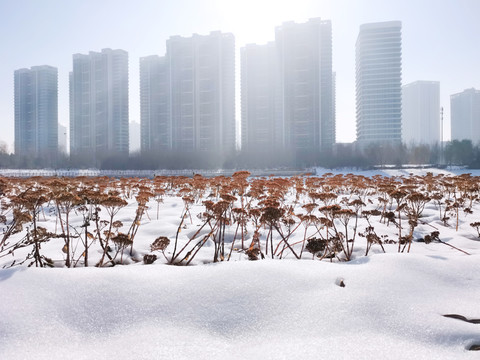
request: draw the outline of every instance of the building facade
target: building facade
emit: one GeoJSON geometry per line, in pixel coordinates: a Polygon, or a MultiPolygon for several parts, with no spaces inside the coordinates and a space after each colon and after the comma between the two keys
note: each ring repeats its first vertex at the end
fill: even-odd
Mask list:
{"type": "Polygon", "coordinates": [[[471,140],[474,146],[480,144],[480,91],[473,88],[463,91],[463,92],[451,95],[450,99],[451,109],[451,140],[471,140]]]}
{"type": "Polygon", "coordinates": [[[172,36],[168,39],[166,45],[167,50],[166,54],[170,76],[170,85],[171,107],[170,112],[172,128],[172,149],[178,151],[204,151],[220,153],[227,153],[236,150],[235,135],[235,48],[234,36],[229,33],[222,33],[217,31],[204,36],[195,34],[191,37],[172,36]]]}
{"type": "Polygon", "coordinates": [[[332,30],[330,21],[314,18],[305,23],[287,22],[276,28],[275,37],[279,66],[281,113],[281,119],[283,123],[284,145],[286,149],[303,152],[330,150],[335,142],[335,123],[332,62],[332,30]]]}
{"type": "Polygon", "coordinates": [[[141,137],[141,128],[139,123],[135,121],[131,121],[129,124],[129,152],[130,154],[135,153],[137,153],[141,151],[141,145],[140,141],[141,137]]]}
{"type": "Polygon", "coordinates": [[[213,152],[219,154],[232,152],[236,150],[235,135],[235,46],[233,34],[223,33],[217,31],[204,36],[195,34],[191,37],[171,36],[166,43],[167,50],[165,57],[151,56],[141,58],[140,69],[141,83],[140,87],[141,117],[141,144],[142,152],[157,151],[187,152],[213,152]]]}
{"type": "Polygon", "coordinates": [[[87,165],[98,167],[102,160],[110,156],[128,156],[129,149],[128,78],[128,53],[123,50],[104,49],[100,52],[91,52],[87,55],[73,54],[73,70],[70,74],[70,156],[87,165]]]}
{"type": "Polygon", "coordinates": [[[141,153],[164,151],[168,151],[172,149],[172,128],[170,112],[170,79],[169,68],[165,57],[161,57],[154,55],[140,58],[140,100],[141,122],[141,153]]]}
{"type": "Polygon", "coordinates": [[[58,151],[62,154],[67,154],[67,127],[59,123],[58,126],[58,151]]]}
{"type": "Polygon", "coordinates": [[[440,144],[441,140],[441,126],[440,103],[440,83],[437,81],[416,81],[402,87],[402,142],[408,145],[431,145],[440,144]]]}
{"type": "Polygon", "coordinates": [[[19,69],[14,72],[14,105],[15,127],[15,154],[22,156],[48,158],[54,160],[58,152],[58,70],[54,67],[45,65],[43,66],[35,66],[30,69],[19,69]]]}
{"type": "Polygon", "coordinates": [[[241,49],[241,145],[242,151],[255,153],[272,152],[284,148],[283,118],[281,112],[278,59],[276,47],[274,41],[264,45],[249,44],[241,49]]]}
{"type": "Polygon", "coordinates": [[[402,103],[401,83],[402,79],[402,55],[401,24],[399,20],[390,22],[372,23],[361,25],[356,44],[356,96],[357,142],[361,145],[372,143],[400,143],[402,139],[401,119],[402,103]]]}

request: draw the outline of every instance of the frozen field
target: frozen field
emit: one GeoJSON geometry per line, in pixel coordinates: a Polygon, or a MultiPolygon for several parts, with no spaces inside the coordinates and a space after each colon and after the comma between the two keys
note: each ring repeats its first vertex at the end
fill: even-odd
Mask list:
{"type": "Polygon", "coordinates": [[[364,179],[318,172],[318,181],[263,179],[256,183],[241,176],[236,178],[183,180],[131,180],[129,187],[91,204],[91,200],[121,187],[121,182],[104,179],[56,185],[37,179],[3,184],[1,213],[5,216],[4,235],[15,220],[14,210],[36,216],[24,219],[21,230],[12,232],[0,249],[0,359],[303,359],[307,358],[324,359],[475,359],[479,353],[468,349],[480,341],[480,270],[480,240],[474,223],[480,221],[479,191],[476,177],[452,177],[453,172],[437,171],[425,178],[425,172],[389,170],[380,175],[397,176],[394,180],[363,173],[364,179]],[[70,197],[55,192],[64,187],[72,194],[79,194],[80,185],[100,193],[87,195],[70,209],[67,228],[65,200],[70,197]],[[425,194],[425,204],[414,226],[411,222],[414,203],[408,200],[413,193],[425,194]],[[158,237],[168,237],[170,244],[151,248],[158,237]],[[144,256],[156,254],[157,260],[148,266],[144,264],[144,256]],[[41,193],[46,197],[38,207],[30,205],[41,193]],[[462,315],[469,321],[443,316],[449,314],[462,315]],[[47,234],[33,231],[34,227],[45,229],[47,234]],[[10,252],[14,243],[23,245],[10,252]],[[417,176],[412,187],[411,172],[417,176]],[[94,206],[100,209],[95,219],[94,206]]]}

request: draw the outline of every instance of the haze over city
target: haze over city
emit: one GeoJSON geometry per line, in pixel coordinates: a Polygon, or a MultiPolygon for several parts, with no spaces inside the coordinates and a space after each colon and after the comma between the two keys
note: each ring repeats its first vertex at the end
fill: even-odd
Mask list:
{"type": "Polygon", "coordinates": [[[103,359],[127,360],[364,359],[471,359],[480,353],[480,115],[480,0],[0,0],[1,65],[0,79],[0,360],[103,359]]]}
{"type": "Polygon", "coordinates": [[[287,21],[304,22],[311,18],[318,17],[332,22],[333,68],[336,74],[336,142],[351,142],[355,140],[355,43],[362,23],[396,20],[402,21],[402,85],[418,80],[434,80],[440,82],[441,104],[444,108],[445,140],[449,139],[450,95],[471,87],[480,88],[480,48],[473,42],[480,34],[480,24],[476,18],[480,10],[480,2],[475,0],[445,1],[390,1],[372,0],[312,1],[308,0],[286,1],[223,1],[217,0],[203,1],[181,0],[174,3],[153,1],[60,1],[50,0],[41,2],[32,0],[16,1],[5,0],[0,3],[0,29],[4,37],[2,45],[2,65],[0,69],[0,106],[2,131],[0,137],[8,146],[9,151],[13,151],[14,124],[13,91],[13,73],[17,69],[47,64],[58,68],[59,122],[68,127],[69,123],[68,88],[68,74],[72,69],[72,54],[99,51],[104,48],[123,49],[129,52],[129,120],[140,122],[139,95],[139,57],[165,53],[165,41],[172,35],[190,36],[195,33],[206,34],[216,30],[234,33],[236,46],[236,113],[237,129],[240,119],[239,48],[250,43],[263,44],[274,39],[275,27],[287,21]]]}

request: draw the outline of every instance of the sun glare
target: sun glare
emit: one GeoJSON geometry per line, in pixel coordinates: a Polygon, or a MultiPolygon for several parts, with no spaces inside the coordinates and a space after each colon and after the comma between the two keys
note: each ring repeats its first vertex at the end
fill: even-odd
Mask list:
{"type": "Polygon", "coordinates": [[[274,35],[275,27],[280,25],[286,21],[304,21],[311,17],[316,17],[320,15],[314,12],[314,1],[310,0],[284,1],[272,0],[245,0],[241,1],[231,0],[232,1],[218,0],[217,5],[218,11],[223,18],[223,22],[227,30],[235,33],[238,40],[242,42],[251,43],[263,43],[274,40],[274,35]]]}

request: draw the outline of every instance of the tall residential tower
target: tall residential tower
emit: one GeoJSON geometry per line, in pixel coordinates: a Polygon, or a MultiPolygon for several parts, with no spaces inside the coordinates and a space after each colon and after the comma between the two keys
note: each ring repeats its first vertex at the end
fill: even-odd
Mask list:
{"type": "Polygon", "coordinates": [[[235,141],[235,46],[233,34],[216,31],[204,36],[196,34],[190,37],[173,36],[168,39],[166,45],[167,50],[165,57],[151,56],[141,58],[140,67],[141,136],[142,152],[170,151],[175,152],[212,152],[216,154],[222,154],[234,151],[236,146],[235,141]]]}
{"type": "Polygon", "coordinates": [[[128,78],[128,53],[123,50],[104,49],[100,52],[91,52],[87,55],[79,54],[73,54],[73,70],[70,74],[70,156],[83,164],[91,166],[99,166],[103,158],[111,156],[128,156],[129,149],[128,78]]]}
{"type": "Polygon", "coordinates": [[[361,25],[356,44],[356,108],[357,130],[357,140],[360,145],[365,145],[369,143],[400,143],[402,138],[401,119],[402,104],[401,100],[402,58],[401,21],[392,21],[390,22],[372,23],[361,25]]]}
{"type": "Polygon", "coordinates": [[[285,148],[299,152],[309,152],[323,150],[330,150],[335,142],[335,124],[332,61],[332,29],[330,21],[314,18],[305,23],[287,22],[276,28],[275,38],[279,64],[280,93],[282,108],[282,118],[275,121],[283,121],[285,148]]]}
{"type": "Polygon", "coordinates": [[[172,148],[177,151],[209,151],[217,153],[235,152],[235,47],[234,36],[230,33],[223,33],[216,31],[204,36],[196,34],[190,37],[173,36],[168,39],[166,44],[167,50],[166,55],[170,76],[170,87],[171,105],[170,112],[172,128],[172,148]]]}
{"type": "Polygon", "coordinates": [[[14,72],[14,95],[15,129],[15,154],[24,156],[48,158],[54,160],[58,151],[58,70],[54,67],[45,65],[43,66],[35,66],[30,69],[19,69],[14,72]]]}
{"type": "Polygon", "coordinates": [[[265,45],[248,44],[241,49],[241,142],[242,152],[257,153],[274,152],[283,148],[284,144],[283,122],[281,112],[278,59],[275,43],[271,42],[265,45]]]}
{"type": "Polygon", "coordinates": [[[154,55],[140,58],[140,101],[141,123],[141,153],[161,151],[168,151],[172,149],[172,136],[171,132],[172,128],[170,112],[170,76],[166,58],[154,55]]]}

